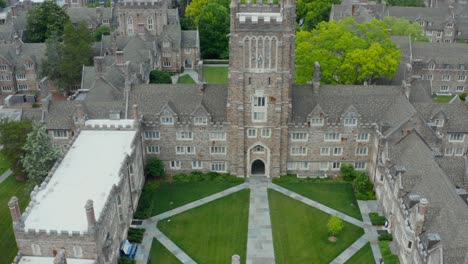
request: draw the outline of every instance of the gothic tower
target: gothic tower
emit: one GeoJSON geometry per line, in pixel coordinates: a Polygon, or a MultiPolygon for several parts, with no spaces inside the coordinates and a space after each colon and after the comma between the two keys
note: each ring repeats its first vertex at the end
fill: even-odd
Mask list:
{"type": "Polygon", "coordinates": [[[270,177],[275,177],[286,173],[286,160],[288,152],[288,121],[290,117],[291,105],[291,90],[293,83],[294,70],[295,24],[295,0],[283,0],[278,4],[273,2],[253,4],[248,0],[245,4],[232,0],[230,7],[231,24],[230,31],[230,50],[227,116],[230,126],[229,138],[230,172],[237,175],[264,175],[270,177]]]}

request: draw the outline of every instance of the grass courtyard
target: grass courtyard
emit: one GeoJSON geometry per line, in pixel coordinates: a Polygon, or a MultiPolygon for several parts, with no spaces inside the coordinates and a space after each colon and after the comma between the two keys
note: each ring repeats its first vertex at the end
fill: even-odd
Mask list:
{"type": "Polygon", "coordinates": [[[314,200],[336,210],[346,214],[359,220],[362,220],[357,201],[354,194],[352,185],[350,183],[332,182],[293,182],[289,183],[283,182],[285,183],[277,183],[278,185],[295,192],[310,199],[314,200]]]}
{"type": "Polygon", "coordinates": [[[157,239],[153,239],[152,245],[151,247],[150,256],[148,264],[158,264],[162,263],[167,264],[177,264],[181,263],[177,258],[160,243],[157,239]]]}
{"type": "Polygon", "coordinates": [[[190,75],[186,74],[187,75],[183,75],[179,77],[177,83],[180,84],[196,84],[196,82],[192,79],[190,75]]]}
{"type": "Polygon", "coordinates": [[[455,95],[452,95],[448,96],[433,96],[432,98],[435,102],[442,103],[448,103],[452,100],[455,95]]]}
{"type": "Polygon", "coordinates": [[[344,230],[337,236],[338,240],[334,243],[328,241],[329,233],[326,226],[328,219],[332,216],[270,189],[268,195],[272,225],[274,247],[275,253],[276,263],[329,263],[357,239],[365,233],[362,229],[344,221],[344,230]]]}
{"type": "Polygon", "coordinates": [[[11,263],[16,255],[17,249],[14,235],[12,227],[12,222],[8,206],[6,205],[12,196],[17,196],[19,200],[21,210],[23,211],[29,202],[29,195],[27,194],[26,183],[17,181],[13,174],[4,181],[5,182],[0,183],[0,257],[0,263],[2,264],[11,263]]]}
{"type": "Polygon", "coordinates": [[[227,84],[228,80],[228,67],[218,66],[215,67],[211,66],[204,66],[203,71],[204,81],[209,84],[227,84]]]}
{"type": "Polygon", "coordinates": [[[374,263],[374,258],[370,244],[371,243],[368,243],[362,248],[345,263],[348,264],[365,264],[370,263],[368,264],[374,263]]]}
{"type": "Polygon", "coordinates": [[[249,205],[249,198],[250,190],[246,189],[177,215],[159,222],[157,227],[198,263],[230,263],[232,255],[237,254],[241,256],[242,263],[245,263],[247,244],[247,236],[249,205]]]}

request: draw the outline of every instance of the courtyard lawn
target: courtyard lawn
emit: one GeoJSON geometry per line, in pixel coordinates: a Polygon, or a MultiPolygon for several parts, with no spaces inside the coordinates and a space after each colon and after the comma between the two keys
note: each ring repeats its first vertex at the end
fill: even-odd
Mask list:
{"type": "Polygon", "coordinates": [[[175,256],[160,243],[157,239],[153,239],[153,241],[150,253],[150,262],[147,263],[150,264],[158,264],[162,263],[167,264],[177,264],[181,263],[175,256]]]}
{"type": "Polygon", "coordinates": [[[452,100],[455,95],[450,95],[452,96],[434,96],[432,97],[435,102],[442,103],[448,103],[452,100]]]}
{"type": "Polygon", "coordinates": [[[368,243],[362,248],[345,263],[347,264],[371,264],[375,262],[370,243],[368,243]]]}
{"type": "Polygon", "coordinates": [[[10,165],[9,163],[6,159],[6,157],[2,154],[0,152],[0,177],[9,167],[10,169],[10,165]]]}
{"type": "Polygon", "coordinates": [[[240,183],[226,182],[212,182],[208,181],[198,182],[174,182],[171,184],[167,182],[163,182],[158,185],[158,183],[153,181],[146,184],[143,191],[135,218],[147,218],[151,217],[191,202],[227,189],[239,184],[240,183]],[[143,212],[145,216],[141,217],[138,215],[143,212]]]}
{"type": "Polygon", "coordinates": [[[228,67],[216,67],[204,66],[203,71],[204,81],[209,84],[227,84],[228,80],[227,78],[228,74],[228,67]]]}
{"type": "Polygon", "coordinates": [[[237,254],[241,256],[242,263],[245,263],[247,244],[248,216],[249,212],[249,198],[250,190],[246,189],[230,195],[172,217],[158,222],[158,228],[193,259],[196,263],[230,263],[232,255],[237,254]]]}
{"type": "Polygon", "coordinates": [[[400,264],[398,255],[392,253],[389,244],[391,242],[387,241],[379,241],[379,245],[382,256],[383,259],[385,264],[400,264]]]}
{"type": "Polygon", "coordinates": [[[187,75],[180,76],[178,79],[177,83],[180,84],[196,84],[196,82],[192,79],[190,75],[186,74],[187,75]]]}
{"type": "Polygon", "coordinates": [[[269,189],[268,196],[272,226],[276,264],[287,263],[329,263],[348,247],[357,239],[365,233],[362,228],[358,227],[344,221],[344,230],[337,236],[338,240],[335,242],[328,242],[330,235],[326,226],[331,215],[323,212],[291,198],[273,190],[269,189]]]}
{"type": "Polygon", "coordinates": [[[12,221],[9,209],[7,205],[8,202],[12,196],[17,196],[19,200],[22,213],[29,202],[30,196],[27,194],[26,183],[17,181],[14,175],[10,175],[4,182],[0,183],[0,263],[2,264],[11,263],[16,255],[17,251],[16,243],[12,227],[12,221]]]}
{"type": "Polygon", "coordinates": [[[346,214],[357,219],[362,220],[357,201],[354,194],[352,185],[350,183],[334,182],[301,182],[299,183],[277,183],[278,185],[295,192],[301,195],[316,201],[336,210],[346,214]]]}

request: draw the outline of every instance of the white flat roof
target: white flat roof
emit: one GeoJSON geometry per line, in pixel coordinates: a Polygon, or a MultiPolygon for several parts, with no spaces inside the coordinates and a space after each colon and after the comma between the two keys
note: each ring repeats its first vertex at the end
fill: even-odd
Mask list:
{"type": "Polygon", "coordinates": [[[133,128],[134,126],[135,121],[132,119],[113,120],[105,119],[96,119],[92,120],[88,120],[85,122],[85,126],[100,127],[108,127],[113,126],[117,128],[119,126],[124,128],[129,126],[129,127],[133,128]]]}
{"type": "MultiPolygon", "coordinates": [[[[54,257],[22,257],[19,263],[20,264],[53,264],[54,257]]],[[[92,264],[96,263],[95,260],[83,259],[77,259],[67,258],[67,264],[92,264]]]]}
{"type": "Polygon", "coordinates": [[[87,200],[92,199],[94,203],[94,210],[97,221],[113,185],[119,182],[119,172],[127,154],[132,154],[132,141],[136,135],[136,131],[103,130],[83,130],[79,135],[58,167],[45,188],[37,193],[35,202],[31,201],[29,214],[25,220],[25,229],[39,229],[63,231],[88,231],[86,214],[84,208],[87,200]]]}

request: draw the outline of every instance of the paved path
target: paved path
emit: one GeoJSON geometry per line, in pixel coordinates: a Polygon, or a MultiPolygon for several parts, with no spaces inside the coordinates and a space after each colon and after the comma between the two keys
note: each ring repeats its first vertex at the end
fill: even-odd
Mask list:
{"type": "Polygon", "coordinates": [[[350,246],[345,250],[337,257],[329,264],[342,264],[346,262],[348,260],[365,245],[368,241],[368,240],[365,234],[358,239],[350,246]]]}
{"type": "Polygon", "coordinates": [[[364,229],[367,237],[370,242],[375,262],[376,263],[380,263],[379,261],[382,257],[382,256],[378,242],[377,227],[373,226],[372,225],[368,215],[369,212],[378,212],[382,215],[382,211],[380,208],[376,200],[371,200],[369,201],[358,201],[358,203],[361,213],[363,219],[366,224],[364,229]]]}
{"type": "Polygon", "coordinates": [[[12,171],[13,170],[9,169],[3,173],[0,177],[0,183],[1,183],[5,180],[12,174],[12,171]]]}
{"type": "Polygon", "coordinates": [[[197,263],[192,259],[182,250],[166,236],[160,231],[156,228],[155,236],[158,241],[165,247],[174,255],[176,256],[178,260],[185,264],[193,263],[197,263]]]}
{"type": "Polygon", "coordinates": [[[345,221],[360,227],[364,227],[364,223],[361,221],[347,215],[329,207],[303,196],[289,190],[280,186],[275,184],[271,184],[270,188],[281,193],[315,208],[325,212],[331,215],[336,215],[345,221]]]}
{"type": "Polygon", "coordinates": [[[270,264],[275,263],[275,259],[272,234],[269,204],[268,201],[267,187],[269,187],[269,179],[262,177],[249,177],[249,183],[251,190],[250,196],[249,217],[248,231],[247,252],[247,257],[246,264],[270,264]]]}

